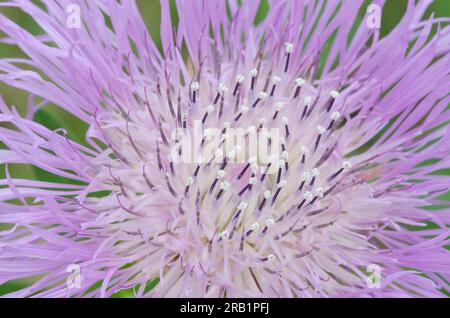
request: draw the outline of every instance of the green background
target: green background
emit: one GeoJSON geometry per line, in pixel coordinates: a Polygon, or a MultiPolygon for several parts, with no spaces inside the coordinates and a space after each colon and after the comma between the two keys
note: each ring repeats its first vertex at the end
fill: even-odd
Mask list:
{"type": "MultiPolygon", "coordinates": [[[[69,137],[85,145],[84,136],[87,128],[86,124],[54,105],[47,105],[35,114],[34,120],[51,129],[62,127],[67,129],[69,137]]],[[[151,35],[157,46],[161,47],[160,34],[160,7],[159,0],[137,0],[141,13],[151,35]]],[[[406,8],[407,0],[388,0],[383,8],[381,34],[386,35],[398,22],[406,8]]],[[[13,105],[23,114],[27,103],[28,94],[0,83],[0,94],[8,105],[13,105]]],[[[19,178],[38,178],[42,180],[57,181],[65,181],[30,166],[22,166],[9,165],[9,169],[12,175],[19,178]]],[[[0,7],[0,12],[4,14],[34,34],[40,34],[42,31],[36,23],[27,15],[16,9],[0,7]]],[[[427,16],[433,13],[437,16],[450,17],[450,0],[435,0],[427,11],[427,16]]],[[[19,280],[0,285],[0,295],[22,288],[31,282],[27,280],[19,280]]],[[[16,47],[8,45],[0,44],[0,58],[7,57],[24,57],[23,53],[16,47]]],[[[266,0],[262,0],[255,22],[259,23],[270,9],[266,0]]],[[[122,290],[112,297],[132,297],[132,290],[122,290]]],[[[364,1],[364,7],[359,11],[358,19],[363,19],[365,12],[365,8],[371,1],[364,1]]],[[[175,25],[177,15],[174,1],[170,0],[172,15],[175,19],[175,25]]],[[[5,167],[0,165],[0,178],[5,177],[5,167]]],[[[441,175],[450,175],[449,168],[437,173],[441,175]]],[[[434,209],[445,208],[444,206],[431,206],[426,209],[434,209]]],[[[450,202],[450,195],[448,191],[443,197],[450,202]]],[[[326,58],[326,53],[322,58],[322,63],[326,58]]],[[[0,31],[0,37],[4,36],[0,31]]]]}

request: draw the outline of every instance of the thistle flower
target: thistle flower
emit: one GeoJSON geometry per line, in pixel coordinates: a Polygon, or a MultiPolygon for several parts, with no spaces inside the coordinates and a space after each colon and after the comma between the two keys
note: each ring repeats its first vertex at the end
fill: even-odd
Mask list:
{"type": "MultiPolygon", "coordinates": [[[[430,1],[410,1],[401,22],[385,37],[356,17],[361,8],[352,1],[270,1],[268,14],[259,24],[254,24],[258,1],[176,1],[178,23],[172,23],[168,1],[161,1],[161,49],[151,40],[134,1],[46,1],[41,5],[19,0],[3,2],[0,7],[17,7],[37,22],[44,32],[35,36],[3,15],[0,19],[3,43],[17,45],[27,57],[0,59],[0,81],[30,93],[28,113],[22,117],[15,108],[0,104],[0,139],[4,144],[0,157],[5,173],[0,191],[0,284],[20,278],[34,277],[34,283],[8,296],[77,297],[107,297],[122,289],[133,288],[135,296],[186,297],[327,297],[331,296],[410,297],[441,296],[449,278],[450,258],[447,251],[449,210],[430,210],[423,207],[439,204],[439,195],[448,191],[448,178],[435,172],[449,167],[448,97],[449,75],[449,28],[433,28],[446,19],[422,19],[430,1]],[[182,151],[177,128],[190,129],[200,121],[202,129],[220,129],[222,143],[228,139],[231,128],[260,133],[267,127],[280,131],[279,145],[271,132],[265,132],[277,154],[266,166],[258,157],[247,158],[241,163],[232,162],[246,149],[242,143],[225,152],[220,146],[212,149],[211,156],[195,162],[178,162],[173,155],[182,151]],[[88,124],[84,145],[68,137],[64,126],[52,131],[32,119],[36,111],[51,102],[88,124]],[[19,179],[9,172],[11,165],[31,165],[60,179],[19,179]],[[82,21],[76,28],[68,24],[67,8],[75,2],[82,21]]],[[[200,146],[200,151],[212,143],[205,139],[200,146]]]]}

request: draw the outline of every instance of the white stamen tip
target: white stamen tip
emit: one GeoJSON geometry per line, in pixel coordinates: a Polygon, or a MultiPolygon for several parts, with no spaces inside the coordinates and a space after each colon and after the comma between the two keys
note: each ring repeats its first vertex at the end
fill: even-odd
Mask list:
{"type": "Polygon", "coordinates": [[[337,91],[336,90],[332,90],[330,93],[331,97],[335,99],[336,98],[341,94],[337,91]]]}
{"type": "Polygon", "coordinates": [[[227,239],[229,235],[229,232],[227,230],[223,230],[225,231],[220,232],[219,237],[222,239],[227,239]]]}
{"type": "Polygon", "coordinates": [[[217,173],[217,178],[221,179],[225,177],[226,173],[226,171],[224,170],[218,170],[217,173]]]}
{"type": "Polygon", "coordinates": [[[245,78],[242,74],[238,74],[236,77],[236,82],[240,84],[241,83],[245,80],[245,78]]]}
{"type": "Polygon", "coordinates": [[[271,194],[271,191],[267,190],[268,191],[265,191],[263,195],[264,195],[264,197],[266,200],[270,198],[271,194]]]}
{"type": "Polygon", "coordinates": [[[304,99],[304,102],[305,106],[310,106],[312,103],[312,98],[310,96],[306,96],[304,99]]]}
{"type": "Polygon", "coordinates": [[[317,131],[319,135],[321,135],[325,133],[326,129],[323,127],[319,125],[317,127],[317,131]]]}
{"type": "Polygon", "coordinates": [[[252,172],[252,174],[257,174],[259,169],[259,166],[255,163],[253,164],[252,165],[251,163],[250,168],[252,172]]]}
{"type": "Polygon", "coordinates": [[[196,91],[199,90],[199,82],[192,82],[190,86],[190,87],[192,91],[196,91]]]}
{"type": "Polygon", "coordinates": [[[264,101],[268,98],[268,94],[265,92],[263,91],[258,94],[258,98],[264,101]]]}
{"type": "Polygon", "coordinates": [[[231,184],[227,181],[224,181],[219,183],[219,188],[224,191],[227,191],[229,189],[230,185],[231,184]]]}
{"type": "Polygon", "coordinates": [[[244,114],[248,113],[249,109],[247,106],[242,106],[241,109],[241,113],[244,114]]]}
{"type": "Polygon", "coordinates": [[[339,119],[341,116],[340,112],[336,111],[331,114],[331,119],[335,121],[339,119]]]}
{"type": "Polygon", "coordinates": [[[320,175],[320,171],[316,168],[314,168],[311,170],[311,174],[315,177],[316,177],[320,175]]]}
{"type": "Polygon", "coordinates": [[[272,262],[276,260],[276,258],[273,254],[269,254],[271,255],[268,255],[267,260],[270,262],[272,262]]]}
{"type": "Polygon", "coordinates": [[[216,108],[212,105],[208,105],[205,109],[205,111],[209,114],[211,114],[215,109],[216,108]]]}
{"type": "Polygon", "coordinates": [[[276,76],[276,75],[272,77],[272,80],[273,84],[277,84],[281,82],[282,78],[278,76],[276,76]]]}
{"type": "Polygon", "coordinates": [[[309,180],[311,176],[310,177],[310,173],[306,172],[305,171],[302,175],[302,181],[307,181],[309,180]]]}
{"type": "Polygon", "coordinates": [[[258,72],[259,71],[255,68],[254,68],[250,70],[250,75],[253,77],[257,76],[258,72]]]}
{"type": "Polygon", "coordinates": [[[230,122],[224,122],[223,125],[223,127],[227,129],[231,127],[231,126],[230,122]]]}
{"type": "Polygon", "coordinates": [[[282,187],[286,186],[287,182],[286,180],[281,180],[277,185],[278,188],[284,188],[282,187]]]}
{"type": "Polygon", "coordinates": [[[295,85],[298,87],[302,86],[305,82],[305,80],[303,78],[299,77],[300,78],[296,78],[295,81],[295,85]]]}
{"type": "Polygon", "coordinates": [[[194,181],[192,177],[188,177],[186,183],[187,187],[188,186],[192,185],[194,181]]]}
{"type": "Polygon", "coordinates": [[[352,166],[350,162],[348,161],[344,161],[342,167],[347,170],[351,169],[352,166]]]}
{"type": "Polygon", "coordinates": [[[304,199],[308,201],[311,201],[313,198],[313,194],[311,192],[307,191],[304,193],[304,199]]]}
{"type": "Polygon", "coordinates": [[[245,210],[248,206],[249,205],[245,202],[241,202],[238,206],[238,210],[245,210]]]}
{"type": "Polygon", "coordinates": [[[323,198],[324,194],[323,192],[323,188],[319,187],[314,190],[315,195],[319,197],[319,198],[323,198]]]}
{"type": "Polygon", "coordinates": [[[277,111],[279,111],[284,107],[284,103],[280,102],[276,103],[275,107],[277,111]]]}
{"type": "Polygon", "coordinates": [[[218,89],[219,93],[223,94],[224,93],[228,90],[227,86],[223,83],[220,83],[218,87],[218,89]]]}
{"type": "Polygon", "coordinates": [[[288,150],[287,152],[286,150],[281,153],[281,158],[285,160],[286,161],[288,160],[289,156],[288,150]]]}
{"type": "Polygon", "coordinates": [[[258,120],[260,124],[264,124],[266,122],[266,118],[262,118],[264,117],[261,118],[258,120]]]}
{"type": "Polygon", "coordinates": [[[275,223],[274,219],[272,218],[267,218],[265,223],[267,227],[269,227],[275,223]]]}
{"type": "Polygon", "coordinates": [[[293,44],[289,42],[285,42],[284,44],[284,48],[286,53],[291,53],[293,50],[293,44]]]}
{"type": "Polygon", "coordinates": [[[254,133],[256,131],[256,127],[253,125],[249,126],[247,129],[247,133],[254,133]]]}
{"type": "Polygon", "coordinates": [[[249,164],[255,164],[257,162],[257,158],[253,156],[249,158],[248,161],[249,164]]]}
{"type": "Polygon", "coordinates": [[[248,184],[251,185],[252,185],[256,184],[257,180],[256,177],[253,177],[249,178],[248,184]]]}
{"type": "Polygon", "coordinates": [[[252,224],[250,228],[251,228],[252,231],[258,231],[260,227],[259,223],[257,222],[256,222],[252,224]]]}
{"type": "Polygon", "coordinates": [[[305,155],[309,153],[309,151],[307,147],[305,146],[301,146],[300,149],[301,154],[304,154],[305,155]]]}
{"type": "Polygon", "coordinates": [[[282,117],[282,121],[284,125],[288,125],[289,122],[288,117],[284,116],[282,117]]]}

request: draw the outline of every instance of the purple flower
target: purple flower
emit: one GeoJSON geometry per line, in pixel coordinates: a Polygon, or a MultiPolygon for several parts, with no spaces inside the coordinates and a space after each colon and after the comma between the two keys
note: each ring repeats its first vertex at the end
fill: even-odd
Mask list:
{"type": "Polygon", "coordinates": [[[259,1],[177,1],[178,23],[172,23],[168,1],[161,1],[161,48],[150,38],[134,1],[44,1],[43,7],[24,0],[1,2],[0,7],[17,7],[27,13],[44,31],[35,36],[1,14],[2,43],[17,45],[26,56],[0,59],[0,81],[29,93],[28,113],[23,116],[0,100],[0,162],[7,176],[0,181],[0,284],[16,279],[33,277],[35,283],[8,296],[77,297],[106,297],[122,289],[133,288],[136,296],[177,297],[419,297],[442,296],[450,273],[448,209],[430,210],[427,205],[449,205],[440,196],[449,189],[448,177],[435,172],[449,167],[449,61],[449,28],[440,25],[449,19],[423,18],[430,1],[410,1],[402,19],[387,36],[381,37],[376,25],[357,18],[360,8],[354,1],[271,1],[267,16],[259,24],[254,23],[259,1]],[[64,127],[52,131],[32,119],[37,109],[52,102],[89,125],[83,144],[69,138],[64,127]],[[10,173],[10,165],[30,165],[58,178],[47,181],[43,178],[21,179],[10,173]],[[271,155],[248,155],[255,143],[250,136],[264,137],[271,155]],[[197,126],[203,134],[195,143],[183,143],[197,126]],[[236,131],[244,132],[241,139],[233,138],[236,131]],[[191,150],[195,160],[185,155],[191,150]]]}

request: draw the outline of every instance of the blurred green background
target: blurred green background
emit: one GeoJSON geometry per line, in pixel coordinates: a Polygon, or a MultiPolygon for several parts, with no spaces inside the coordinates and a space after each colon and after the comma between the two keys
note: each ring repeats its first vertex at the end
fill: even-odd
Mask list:
{"type": "MultiPolygon", "coordinates": [[[[67,130],[69,137],[80,143],[85,144],[84,135],[87,129],[87,125],[71,115],[54,105],[48,105],[38,110],[33,119],[51,129],[63,127],[67,130]]],[[[161,48],[160,31],[160,5],[159,0],[136,0],[151,36],[159,48],[161,48]]],[[[383,8],[381,34],[386,35],[398,22],[404,13],[408,0],[387,0],[383,8]]],[[[28,94],[23,91],[9,87],[0,82],[0,94],[8,105],[14,105],[23,115],[27,102],[28,94]]],[[[38,178],[43,180],[64,182],[63,178],[52,176],[40,170],[30,166],[22,166],[9,165],[9,169],[12,175],[18,178],[38,178]]],[[[40,34],[43,30],[33,21],[31,17],[16,9],[0,7],[0,13],[4,14],[34,34],[40,34]]],[[[450,17],[450,0],[435,0],[427,11],[426,16],[433,15],[443,17],[450,17]]],[[[0,296],[27,286],[32,281],[28,280],[17,280],[0,285],[0,296]]],[[[0,43],[0,58],[7,57],[24,57],[23,53],[16,47],[0,43]]],[[[266,0],[262,0],[255,20],[256,24],[263,19],[270,8],[266,0]]],[[[172,17],[174,17],[174,24],[177,24],[177,14],[175,5],[173,0],[166,0],[170,1],[172,17]]],[[[132,289],[119,292],[112,297],[132,297],[132,289]]],[[[358,15],[359,20],[363,19],[366,7],[370,4],[369,0],[360,2],[364,4],[358,15]]],[[[0,166],[0,179],[5,176],[4,166],[0,166]]],[[[446,169],[438,174],[450,175],[450,170],[446,169]]],[[[450,201],[450,193],[446,193],[443,198],[450,201]]],[[[431,206],[426,209],[439,209],[445,207],[431,206]]],[[[360,1],[348,0],[353,1],[359,6],[360,1]]],[[[0,37],[5,36],[0,31],[0,37]]],[[[0,144],[0,148],[4,145],[0,144]]]]}

